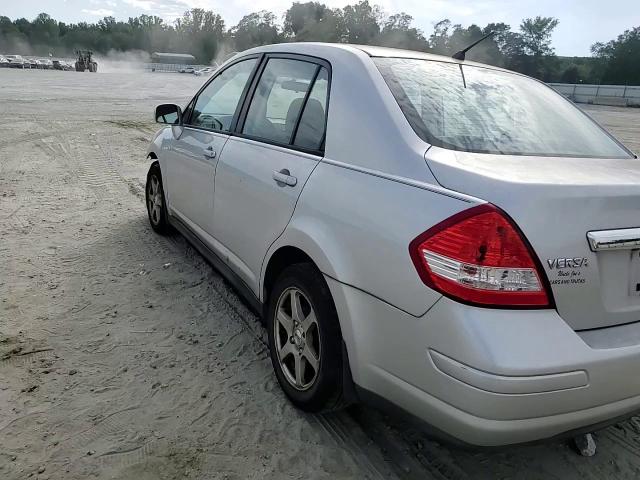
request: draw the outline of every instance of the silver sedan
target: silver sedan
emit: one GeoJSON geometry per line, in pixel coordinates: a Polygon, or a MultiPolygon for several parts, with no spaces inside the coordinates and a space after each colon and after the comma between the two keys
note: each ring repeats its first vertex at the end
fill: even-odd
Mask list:
{"type": "Polygon", "coordinates": [[[164,125],[150,144],[147,203],[151,227],[162,234],[174,228],[188,238],[265,320],[275,375],[288,398],[301,409],[314,412],[335,409],[359,399],[399,407],[443,433],[466,443],[488,446],[519,443],[598,428],[640,410],[640,228],[640,162],[630,151],[563,97],[536,80],[487,65],[411,51],[347,45],[303,43],[266,46],[242,52],[217,69],[185,107],[168,104],[157,107],[156,120],[164,125]]]}

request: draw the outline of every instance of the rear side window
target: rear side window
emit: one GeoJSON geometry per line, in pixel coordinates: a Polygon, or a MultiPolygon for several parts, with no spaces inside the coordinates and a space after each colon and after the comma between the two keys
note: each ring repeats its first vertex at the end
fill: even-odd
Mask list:
{"type": "Polygon", "coordinates": [[[242,133],[249,136],[263,139],[272,143],[289,145],[294,144],[302,148],[313,150],[320,150],[323,141],[327,99],[328,75],[326,69],[314,63],[298,60],[273,58],[268,60],[260,79],[248,110],[242,133]]]}
{"type": "Polygon", "coordinates": [[[429,143],[448,149],[482,153],[517,155],[619,158],[628,158],[632,155],[581,111],[550,88],[530,78],[512,73],[476,66],[417,59],[387,58],[374,58],[375,62],[410,124],[419,136],[429,143]]]}
{"type": "Polygon", "coordinates": [[[317,76],[298,125],[293,144],[302,148],[313,150],[321,150],[323,145],[324,140],[326,119],[328,87],[328,71],[322,67],[317,76]]]}
{"type": "Polygon", "coordinates": [[[226,132],[230,131],[231,123],[240,99],[250,76],[258,60],[254,58],[236,63],[225,70],[210,82],[197,98],[190,122],[191,126],[226,132]]]}

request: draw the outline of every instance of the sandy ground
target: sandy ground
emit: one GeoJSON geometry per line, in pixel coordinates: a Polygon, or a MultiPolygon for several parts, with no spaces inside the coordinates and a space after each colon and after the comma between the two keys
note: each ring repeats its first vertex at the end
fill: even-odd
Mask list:
{"type": "MultiPolygon", "coordinates": [[[[149,228],[144,207],[145,147],[155,128],[150,116],[155,103],[185,102],[203,80],[184,74],[83,74],[49,71],[2,70],[0,74],[0,479],[42,478],[192,479],[345,479],[496,479],[570,479],[637,478],[640,474],[640,421],[635,419],[598,433],[598,454],[592,458],[578,457],[566,441],[495,451],[465,451],[438,444],[407,424],[364,406],[333,415],[305,415],[292,408],[278,388],[268,356],[263,328],[224,281],[180,236],[159,237],[149,228]]],[[[639,152],[640,111],[600,107],[588,110],[639,152]]]]}

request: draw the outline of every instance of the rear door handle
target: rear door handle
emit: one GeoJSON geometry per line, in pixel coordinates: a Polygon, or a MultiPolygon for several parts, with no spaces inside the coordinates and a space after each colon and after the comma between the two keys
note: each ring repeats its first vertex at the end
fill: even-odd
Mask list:
{"type": "Polygon", "coordinates": [[[272,177],[278,184],[282,184],[287,185],[292,187],[296,186],[297,182],[297,178],[290,175],[290,171],[287,169],[283,169],[279,171],[274,171],[272,177]]]}
{"type": "Polygon", "coordinates": [[[217,153],[216,152],[213,147],[214,146],[210,146],[206,148],[205,148],[203,153],[205,157],[212,159],[215,159],[217,153]]]}

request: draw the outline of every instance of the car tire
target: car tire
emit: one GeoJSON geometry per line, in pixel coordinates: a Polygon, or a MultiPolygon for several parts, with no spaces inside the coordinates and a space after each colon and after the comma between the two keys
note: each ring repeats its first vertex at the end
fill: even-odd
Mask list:
{"type": "Polygon", "coordinates": [[[168,220],[168,216],[160,166],[158,162],[154,162],[150,167],[147,176],[145,191],[145,197],[149,221],[152,227],[157,233],[164,234],[169,233],[170,227],[168,220]]]}
{"type": "Polygon", "coordinates": [[[278,277],[271,292],[267,315],[267,321],[269,348],[273,367],[280,386],[292,403],[302,410],[309,412],[333,411],[344,407],[342,374],[343,370],[342,337],[337,312],[327,284],[322,275],[315,266],[307,263],[290,265],[278,277]],[[297,307],[294,312],[294,297],[297,307]]]}

